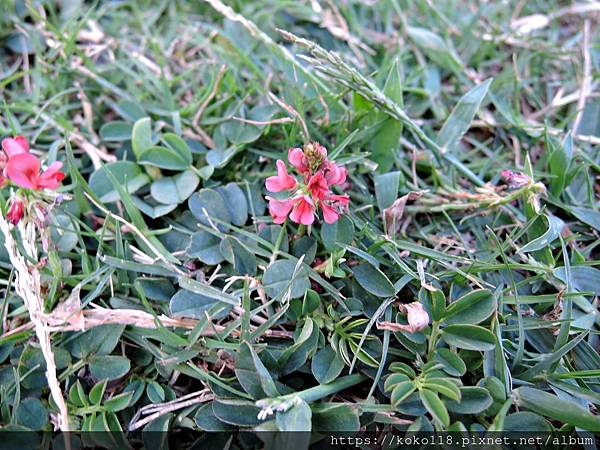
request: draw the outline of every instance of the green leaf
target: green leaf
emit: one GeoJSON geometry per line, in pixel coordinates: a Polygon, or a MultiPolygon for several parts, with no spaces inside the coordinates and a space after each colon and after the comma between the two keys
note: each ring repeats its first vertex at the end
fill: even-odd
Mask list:
{"type": "Polygon", "coordinates": [[[289,260],[280,260],[274,262],[267,267],[262,280],[265,291],[268,297],[272,298],[276,298],[290,291],[290,298],[298,298],[303,296],[310,287],[310,283],[306,268],[301,266],[294,274],[297,262],[289,260]]]}
{"type": "Polygon", "coordinates": [[[145,117],[136,121],[133,127],[132,132],[132,148],[137,160],[143,152],[153,146],[152,130],[151,125],[151,121],[149,117],[145,117]]]}
{"type": "Polygon", "coordinates": [[[117,412],[127,408],[130,404],[134,394],[134,392],[125,392],[120,394],[116,395],[109,399],[104,402],[103,406],[108,411],[117,412]]]}
{"type": "Polygon", "coordinates": [[[334,351],[331,346],[327,345],[315,354],[311,362],[311,370],[317,381],[321,384],[326,384],[335,380],[341,373],[344,367],[344,362],[337,352],[334,351]]]}
{"type": "Polygon", "coordinates": [[[184,158],[176,151],[168,147],[154,146],[143,151],[138,157],[138,161],[139,163],[153,166],[164,169],[173,170],[184,170],[190,167],[190,162],[184,158]]]}
{"type": "Polygon", "coordinates": [[[183,289],[181,289],[171,298],[169,306],[171,313],[174,317],[184,317],[197,319],[201,319],[205,318],[205,313],[211,309],[215,305],[219,303],[217,299],[183,289]]]}
{"type": "Polygon", "coordinates": [[[121,356],[97,356],[90,360],[89,366],[91,375],[98,379],[106,379],[111,380],[119,378],[128,373],[131,365],[129,359],[121,356]]]}
{"type": "Polygon", "coordinates": [[[177,204],[163,205],[165,204],[157,204],[151,199],[147,202],[138,197],[134,196],[132,199],[134,205],[138,207],[141,212],[147,216],[153,219],[163,216],[173,211],[177,206],[177,204]]]}
{"type": "Polygon", "coordinates": [[[455,353],[449,349],[441,348],[436,350],[434,361],[439,364],[442,364],[442,370],[448,374],[454,376],[463,376],[466,372],[466,366],[463,360],[455,353]]]}
{"type": "MultiPolygon", "coordinates": [[[[571,277],[570,284],[571,288],[581,292],[590,292],[596,296],[600,296],[600,270],[589,266],[570,266],[570,273],[571,277]]],[[[565,267],[558,267],[553,271],[554,276],[565,283],[567,282],[567,276],[565,267]]]]}
{"type": "Polygon", "coordinates": [[[477,325],[455,324],[444,327],[442,334],[442,338],[447,344],[468,350],[483,351],[495,349],[496,339],[493,333],[486,329],[477,325]]]}
{"type": "Polygon", "coordinates": [[[382,213],[387,208],[393,204],[398,197],[398,192],[401,181],[405,181],[401,172],[396,171],[378,175],[374,177],[375,192],[379,211],[382,213]]]}
{"type": "Polygon", "coordinates": [[[457,74],[462,72],[463,65],[453,48],[445,41],[441,37],[427,29],[416,27],[407,27],[407,32],[410,39],[419,47],[437,64],[457,74]]]}
{"type": "Polygon", "coordinates": [[[180,287],[184,289],[219,301],[228,304],[235,306],[239,305],[240,301],[235,297],[216,288],[205,283],[185,277],[180,277],[178,280],[180,287]]]}
{"type": "Polygon", "coordinates": [[[220,251],[229,262],[233,264],[233,268],[236,274],[240,276],[248,275],[253,276],[257,274],[257,261],[254,253],[251,252],[235,238],[228,236],[220,242],[220,251]]]}
{"type": "Polygon", "coordinates": [[[45,47],[45,40],[38,30],[29,26],[26,32],[16,31],[6,35],[4,45],[10,49],[13,52],[20,55],[25,54],[31,55],[35,53],[37,49],[43,50],[45,47]]]}
{"type": "Polygon", "coordinates": [[[297,432],[302,431],[307,432],[311,432],[311,421],[312,413],[310,407],[304,400],[301,400],[291,408],[284,412],[277,412],[276,417],[276,423],[280,431],[297,432]]]}
{"type": "Polygon", "coordinates": [[[179,136],[173,133],[166,133],[162,136],[162,140],[166,143],[168,147],[176,153],[182,160],[186,162],[189,167],[193,161],[191,150],[185,141],[179,136]]]}
{"type": "Polygon", "coordinates": [[[428,389],[443,395],[447,397],[452,400],[459,401],[461,400],[461,392],[456,384],[452,381],[450,379],[434,377],[435,378],[428,378],[425,383],[425,387],[428,389]]]}
{"type": "Polygon", "coordinates": [[[241,400],[230,400],[220,399],[212,402],[213,412],[218,419],[228,424],[239,426],[255,426],[261,423],[257,416],[261,409],[252,402],[241,400]]]}
{"type": "Polygon", "coordinates": [[[63,252],[68,252],[74,249],[79,242],[80,227],[77,222],[67,215],[58,213],[54,213],[50,215],[50,220],[52,241],[58,251],[63,252]]]}
{"type": "Polygon", "coordinates": [[[167,205],[182,203],[192,195],[198,186],[200,181],[197,175],[192,170],[187,170],[173,177],[165,177],[153,182],[150,187],[150,191],[153,198],[158,202],[167,205]]]}
{"type": "Polygon", "coordinates": [[[120,100],[115,106],[115,110],[124,118],[130,121],[135,122],[146,117],[146,113],[144,109],[139,103],[127,100],[120,100]]]}
{"type": "Polygon", "coordinates": [[[168,441],[170,424],[173,414],[166,414],[153,420],[144,427],[141,434],[142,436],[143,448],[146,450],[159,450],[168,449],[168,441]]]}
{"type": "Polygon", "coordinates": [[[44,429],[48,422],[48,411],[39,399],[35,398],[26,398],[19,403],[15,413],[15,420],[18,425],[24,426],[31,430],[39,431],[44,429]]]}
{"type": "Polygon", "coordinates": [[[106,171],[107,176],[113,185],[114,189],[118,192],[120,199],[132,222],[137,228],[139,232],[145,235],[145,240],[139,237],[137,233],[135,235],[136,242],[146,251],[151,255],[160,256],[165,260],[178,265],[179,261],[167,250],[156,236],[150,232],[140,212],[134,203],[130,195],[120,184],[111,171],[106,171]],[[147,242],[148,241],[152,246],[151,248],[147,242]]]}
{"type": "Polygon", "coordinates": [[[530,387],[523,387],[516,388],[513,393],[516,405],[547,417],[590,431],[596,431],[600,429],[600,417],[593,414],[588,410],[571,401],[564,400],[552,394],[530,387]]]}
{"type": "Polygon", "coordinates": [[[540,415],[526,411],[521,411],[507,415],[504,420],[504,425],[502,431],[507,431],[522,432],[522,430],[541,432],[552,432],[554,429],[551,424],[540,415]]]}
{"type": "Polygon", "coordinates": [[[532,240],[519,249],[517,253],[524,253],[537,251],[549,246],[553,241],[559,237],[565,223],[559,218],[550,214],[542,215],[548,223],[548,230],[540,236],[532,240]]]}
{"type": "Polygon", "coordinates": [[[462,136],[467,132],[480,105],[487,92],[492,80],[489,79],[474,87],[461,98],[444,124],[437,138],[437,142],[440,147],[447,152],[453,152],[462,136]]]}
{"type": "Polygon", "coordinates": [[[444,316],[446,312],[446,298],[444,294],[441,290],[437,289],[431,291],[422,287],[419,292],[419,298],[423,304],[424,307],[430,316],[433,321],[440,321],[444,316]]]}
{"type": "Polygon", "coordinates": [[[454,400],[446,402],[446,405],[449,410],[455,413],[462,414],[478,414],[486,410],[494,402],[487,389],[480,387],[460,387],[460,400],[454,400]]]}
{"type": "Polygon", "coordinates": [[[600,212],[589,208],[581,207],[568,207],[568,211],[572,213],[576,218],[597,230],[600,231],[600,212]]]}
{"type": "Polygon", "coordinates": [[[353,268],[352,271],[358,283],[368,292],[379,297],[390,297],[395,295],[395,289],[393,285],[383,272],[369,263],[363,263],[353,268]]]}
{"type": "Polygon", "coordinates": [[[412,379],[415,376],[410,376],[405,373],[399,373],[393,372],[387,376],[384,383],[384,392],[388,392],[393,389],[395,385],[412,379]]]}
{"type": "Polygon", "coordinates": [[[553,177],[550,181],[550,191],[553,196],[558,197],[563,191],[566,184],[566,180],[573,152],[573,139],[570,131],[565,138],[562,146],[554,145],[553,140],[554,138],[547,136],[547,147],[552,148],[548,163],[550,170],[550,172],[553,177]]]}
{"type": "Polygon", "coordinates": [[[113,121],[105,124],[100,128],[99,133],[100,136],[103,141],[114,142],[127,141],[131,139],[133,127],[130,123],[122,121],[113,121]]]}
{"type": "Polygon", "coordinates": [[[147,298],[151,300],[155,300],[161,302],[167,302],[175,293],[175,289],[172,283],[165,278],[153,277],[139,277],[135,279],[140,286],[147,298]]]}
{"type": "Polygon", "coordinates": [[[235,362],[235,373],[239,382],[247,393],[251,395],[256,399],[261,399],[265,397],[275,397],[280,395],[270,374],[251,345],[247,342],[243,342],[240,346],[237,352],[235,362]]]}
{"type": "MultiPolygon", "coordinates": [[[[203,189],[190,197],[188,203],[189,208],[192,213],[202,224],[211,226],[211,220],[216,219],[226,223],[231,223],[232,217],[221,195],[216,191],[212,189],[203,189]]],[[[217,225],[220,231],[225,231],[225,227],[222,225],[217,225]]]]}
{"type": "Polygon", "coordinates": [[[68,397],[69,402],[74,404],[80,407],[88,405],[88,399],[79,380],[78,379],[76,383],[71,385],[69,392],[69,399],[68,397]]]}
{"type": "Polygon", "coordinates": [[[74,335],[66,342],[65,346],[73,356],[80,359],[92,354],[103,355],[111,353],[117,345],[120,338],[125,328],[125,325],[116,325],[111,324],[107,325],[101,325],[84,332],[74,333],[69,334],[74,335]]]}
{"type": "Polygon", "coordinates": [[[358,408],[343,404],[329,403],[313,403],[312,411],[312,426],[314,431],[323,431],[328,433],[337,432],[345,433],[358,431],[360,427],[359,413],[358,408]]]}
{"type": "Polygon", "coordinates": [[[245,194],[239,186],[235,183],[229,183],[226,185],[218,188],[217,191],[223,198],[225,205],[229,212],[231,219],[231,223],[237,226],[241,226],[245,224],[248,218],[248,206],[245,194]]]}
{"type": "Polygon", "coordinates": [[[341,216],[338,221],[331,224],[324,223],[321,227],[321,237],[327,250],[334,250],[338,245],[336,244],[348,244],[352,243],[354,235],[354,226],[351,220],[345,216],[341,216]]]}
{"type": "Polygon", "coordinates": [[[219,420],[215,415],[213,411],[212,404],[208,403],[201,406],[196,412],[194,416],[194,420],[196,424],[201,430],[211,432],[220,432],[234,429],[234,427],[219,420]]]}
{"type": "MultiPolygon", "coordinates": [[[[246,123],[240,120],[234,119],[225,121],[220,127],[220,130],[227,139],[234,145],[246,144],[257,140],[261,135],[265,125],[257,125],[250,123],[246,123]]],[[[278,108],[273,105],[259,105],[250,110],[246,118],[245,107],[241,107],[237,116],[243,119],[247,119],[258,122],[265,122],[270,120],[278,108]]]]}
{"type": "MultiPolygon", "coordinates": [[[[400,139],[403,127],[401,122],[391,117],[387,117],[375,135],[371,143],[372,155],[373,160],[379,165],[378,170],[382,173],[388,172],[394,164],[395,159],[395,155],[400,146],[400,139]]],[[[383,90],[384,94],[400,106],[403,107],[403,102],[402,83],[400,66],[397,58],[391,67],[383,90]]],[[[383,116],[383,113],[376,116],[383,116]]]]}
{"type": "Polygon", "coordinates": [[[497,308],[497,304],[496,299],[492,293],[486,289],[472,291],[448,305],[446,309],[446,313],[444,317],[444,322],[448,324],[477,324],[490,317],[497,308]]]}
{"type": "Polygon", "coordinates": [[[164,389],[158,382],[154,381],[150,381],[146,387],[146,393],[149,399],[153,403],[162,403],[165,399],[165,393],[164,389]]]}
{"type": "Polygon", "coordinates": [[[221,263],[224,259],[224,257],[220,250],[221,239],[208,231],[200,230],[191,235],[192,236],[189,247],[187,248],[186,252],[190,257],[199,259],[202,262],[209,265],[215,265],[221,263]]]}
{"type": "Polygon", "coordinates": [[[120,184],[122,186],[126,188],[128,193],[134,193],[149,182],[149,177],[143,173],[140,167],[135,163],[128,161],[118,161],[116,162],[107,164],[95,171],[91,176],[89,180],[89,184],[91,189],[98,198],[104,203],[109,203],[117,201],[121,198],[118,193],[106,172],[109,171],[120,184]]]}
{"type": "Polygon", "coordinates": [[[283,353],[279,357],[277,361],[280,368],[280,375],[285,375],[291,373],[304,365],[308,358],[316,349],[318,343],[320,331],[318,327],[312,319],[306,319],[302,329],[294,344],[287,347],[283,353]]]}
{"type": "Polygon", "coordinates": [[[427,389],[421,389],[419,392],[419,396],[423,404],[427,410],[432,416],[435,420],[442,424],[445,428],[449,426],[450,420],[448,412],[443,402],[441,401],[436,393],[427,389]]]}
{"type": "Polygon", "coordinates": [[[104,379],[93,386],[89,393],[89,398],[90,402],[94,405],[99,405],[102,401],[106,388],[108,381],[105,377],[104,379]]]}
{"type": "Polygon", "coordinates": [[[416,388],[413,381],[408,380],[396,384],[392,390],[391,395],[390,402],[395,408],[399,405],[406,399],[414,392],[416,388]]]}

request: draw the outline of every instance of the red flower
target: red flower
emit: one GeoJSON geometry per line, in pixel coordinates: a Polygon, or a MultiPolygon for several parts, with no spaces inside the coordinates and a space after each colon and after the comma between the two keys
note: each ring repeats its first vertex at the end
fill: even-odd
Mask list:
{"type": "Polygon", "coordinates": [[[6,138],[2,140],[2,148],[6,154],[8,158],[10,158],[15,155],[24,153],[28,153],[29,149],[29,144],[24,137],[19,135],[12,138],[6,138]]]}
{"type": "Polygon", "coordinates": [[[320,171],[315,174],[311,176],[308,182],[307,187],[308,191],[314,199],[321,199],[325,197],[329,192],[329,187],[327,182],[322,172],[320,171]]]}
{"type": "Polygon", "coordinates": [[[22,218],[24,209],[23,202],[18,198],[14,198],[8,211],[6,216],[7,220],[13,224],[13,225],[17,225],[22,218]]]}
{"type": "Polygon", "coordinates": [[[315,207],[314,203],[310,197],[306,195],[300,195],[292,199],[294,205],[289,217],[294,222],[300,224],[307,225],[311,225],[314,220],[315,207]]]}
{"type": "Polygon", "coordinates": [[[273,218],[274,223],[279,224],[284,223],[293,207],[294,203],[292,199],[280,200],[268,196],[266,197],[269,202],[269,212],[273,218]]]}
{"type": "Polygon", "coordinates": [[[44,189],[56,189],[65,176],[60,170],[63,164],[57,161],[51,164],[47,170],[40,174],[41,163],[35,156],[29,153],[21,153],[10,157],[5,169],[5,173],[8,178],[17,185],[24,188],[37,190],[44,189]]]}
{"type": "Polygon", "coordinates": [[[266,178],[266,187],[268,191],[273,192],[278,192],[292,189],[296,186],[297,182],[295,178],[288,174],[285,164],[282,160],[277,160],[276,164],[277,166],[277,175],[266,178]]]}

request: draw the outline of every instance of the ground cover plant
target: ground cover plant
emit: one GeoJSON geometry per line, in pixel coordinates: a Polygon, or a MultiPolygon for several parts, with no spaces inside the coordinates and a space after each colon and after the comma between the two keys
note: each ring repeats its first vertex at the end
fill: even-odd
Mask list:
{"type": "MultiPolygon", "coordinates": [[[[293,446],[305,447],[322,433],[367,431],[379,437],[390,431],[600,431],[600,357],[598,353],[600,131],[598,2],[366,1],[132,1],[68,2],[7,0],[0,2],[1,184],[0,423],[3,430],[111,431],[115,434],[76,437],[107,447],[122,445],[138,431],[188,431],[191,439],[204,439],[199,431],[313,431],[312,435],[294,435],[293,446]]],[[[167,433],[144,440],[145,448],[162,448],[167,433]]],[[[264,442],[247,437],[233,446],[260,448],[264,442]]],[[[278,449],[285,444],[272,434],[267,444],[278,449]]],[[[211,435],[228,446],[229,434],[211,435]]]]}

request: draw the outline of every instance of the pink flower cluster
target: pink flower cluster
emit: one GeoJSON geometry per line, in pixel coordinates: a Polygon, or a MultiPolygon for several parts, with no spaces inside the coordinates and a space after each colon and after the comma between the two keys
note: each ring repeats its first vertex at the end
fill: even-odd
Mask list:
{"type": "Polygon", "coordinates": [[[299,148],[290,148],[288,154],[288,161],[303,178],[303,183],[298,182],[294,176],[288,173],[285,163],[281,160],[276,160],[277,175],[266,179],[266,190],[275,193],[285,191],[291,191],[291,196],[283,200],[268,196],[266,197],[269,202],[269,211],[276,224],[284,223],[288,216],[295,223],[306,225],[312,225],[318,208],[322,211],[324,221],[330,224],[336,222],[349,205],[349,197],[345,195],[335,195],[330,188],[335,185],[341,185],[345,182],[347,174],[346,169],[327,159],[327,150],[317,142],[306,144],[303,149],[299,148]]]}
{"type": "MultiPolygon", "coordinates": [[[[9,182],[9,181],[22,188],[34,190],[51,189],[56,189],[65,176],[60,170],[62,167],[62,162],[54,162],[45,171],[41,172],[41,163],[39,159],[29,152],[29,144],[23,136],[17,136],[13,138],[6,138],[2,140],[2,151],[0,151],[0,188],[9,182]]],[[[7,219],[15,225],[19,222],[23,215],[24,208],[22,200],[17,197],[12,202],[7,215],[7,219]]]]}

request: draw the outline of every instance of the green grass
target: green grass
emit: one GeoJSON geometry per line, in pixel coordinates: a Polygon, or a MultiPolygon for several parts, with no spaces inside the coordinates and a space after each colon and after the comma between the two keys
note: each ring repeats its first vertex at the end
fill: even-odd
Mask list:
{"type": "MultiPolygon", "coordinates": [[[[0,0],[0,137],[23,133],[44,161],[65,161],[64,201],[52,209],[47,263],[41,268],[43,301],[49,314],[76,290],[89,330],[53,332],[53,349],[72,430],[226,430],[230,429],[339,431],[373,430],[523,430],[600,431],[600,383],[598,346],[600,145],[598,90],[599,46],[596,2],[562,7],[553,2],[315,1],[220,1],[65,2],[0,0]],[[349,212],[333,225],[317,222],[307,229],[291,222],[275,226],[265,207],[265,178],[275,173],[275,161],[308,141],[319,141],[348,173],[349,212]],[[394,330],[407,322],[401,303],[421,302],[429,317],[429,326],[414,333],[394,330]],[[527,175],[523,183],[509,187],[503,169],[527,175]],[[186,396],[173,406],[162,404],[186,396]]],[[[44,361],[24,304],[12,288],[15,272],[3,247],[0,251],[0,424],[6,428],[51,429],[48,413],[55,413],[44,374],[44,361]]],[[[14,188],[0,189],[0,208],[5,215],[14,188]]]]}

